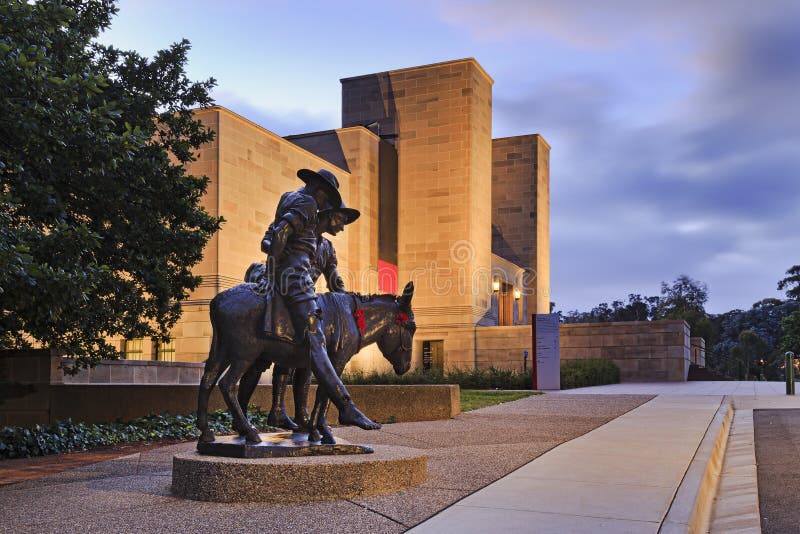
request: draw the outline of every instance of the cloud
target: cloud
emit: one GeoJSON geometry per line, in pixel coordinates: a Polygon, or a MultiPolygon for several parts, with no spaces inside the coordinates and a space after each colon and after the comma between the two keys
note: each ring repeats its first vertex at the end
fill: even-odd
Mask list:
{"type": "MultiPolygon", "coordinates": [[[[685,272],[710,284],[712,311],[743,307],[775,293],[775,285],[785,268],[798,262],[800,207],[800,106],[795,105],[800,88],[800,26],[796,8],[782,11],[780,2],[749,20],[737,8],[722,16],[725,24],[710,25],[704,34],[697,18],[686,21],[693,39],[683,59],[694,68],[695,85],[667,111],[657,110],[637,123],[626,118],[627,94],[619,74],[580,71],[539,82],[525,95],[513,97],[494,95],[495,122],[506,132],[541,132],[551,144],[551,210],[553,299],[569,307],[589,308],[596,303],[623,297],[630,292],[658,293],[658,282],[685,272]]],[[[573,21],[550,35],[567,39],[562,33],[576,36],[589,13],[584,2],[542,3],[533,6],[550,14],[537,21],[523,15],[513,23],[544,31],[547,20],[575,13],[573,21]]],[[[617,25],[596,25],[592,42],[619,45],[627,36],[611,36],[617,25]]],[[[651,25],[664,5],[649,13],[638,7],[632,10],[627,23],[651,25]]],[[[678,4],[686,13],[697,13],[697,7],[678,4]]],[[[488,16],[486,32],[492,30],[494,20],[488,16]]],[[[653,78],[653,86],[667,81],[653,78]]]]}
{"type": "Polygon", "coordinates": [[[326,113],[301,109],[294,109],[290,110],[269,108],[257,105],[231,91],[215,90],[213,94],[216,103],[281,136],[333,129],[341,126],[339,117],[326,113]]]}

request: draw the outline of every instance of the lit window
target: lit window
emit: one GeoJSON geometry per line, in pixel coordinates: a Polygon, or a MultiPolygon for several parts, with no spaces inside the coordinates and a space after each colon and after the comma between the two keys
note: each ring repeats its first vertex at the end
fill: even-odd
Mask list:
{"type": "Polygon", "coordinates": [[[143,338],[135,338],[133,339],[125,339],[122,344],[122,358],[129,360],[144,360],[143,347],[143,338]]]}
{"type": "Polygon", "coordinates": [[[152,339],[152,351],[154,360],[163,361],[175,361],[175,345],[173,339],[163,340],[163,339],[152,339]]]}

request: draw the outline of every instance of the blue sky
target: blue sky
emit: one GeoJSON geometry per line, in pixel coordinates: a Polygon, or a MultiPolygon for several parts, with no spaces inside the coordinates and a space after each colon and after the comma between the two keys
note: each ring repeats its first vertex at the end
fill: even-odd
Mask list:
{"type": "Polygon", "coordinates": [[[539,0],[356,2],[122,0],[119,13],[101,41],[149,55],[184,37],[193,43],[188,69],[192,78],[217,78],[216,102],[282,135],[340,127],[340,78],[474,56],[495,80],[493,95],[493,137],[540,133],[551,143],[551,249],[552,297],[560,310],[587,309],[600,302],[626,298],[628,293],[658,294],[661,283],[684,273],[709,284],[711,313],[743,308],[764,297],[780,297],[775,285],[787,268],[800,262],[800,1],[641,1],[539,0]]]}

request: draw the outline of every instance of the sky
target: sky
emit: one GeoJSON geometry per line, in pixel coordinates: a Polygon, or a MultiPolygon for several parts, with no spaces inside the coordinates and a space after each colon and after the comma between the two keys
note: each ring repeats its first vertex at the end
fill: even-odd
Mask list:
{"type": "Polygon", "coordinates": [[[783,296],[775,287],[789,267],[800,263],[800,3],[795,0],[613,1],[568,0],[424,1],[291,1],[121,0],[118,14],[100,41],[150,56],[184,37],[192,42],[187,70],[192,79],[216,78],[215,101],[282,136],[341,126],[341,78],[473,56],[493,78],[493,138],[538,133],[551,144],[551,297],[560,311],[587,310],[601,302],[627,299],[627,294],[659,295],[661,282],[686,274],[709,285],[708,312],[746,309],[762,298],[783,296]]]}

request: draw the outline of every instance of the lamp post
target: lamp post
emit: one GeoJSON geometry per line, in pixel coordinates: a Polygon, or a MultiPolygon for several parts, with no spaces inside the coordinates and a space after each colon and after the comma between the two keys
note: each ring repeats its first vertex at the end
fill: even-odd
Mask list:
{"type": "Polygon", "coordinates": [[[786,395],[795,395],[794,378],[794,360],[795,354],[788,350],[785,354],[785,369],[786,391],[786,395]]]}

